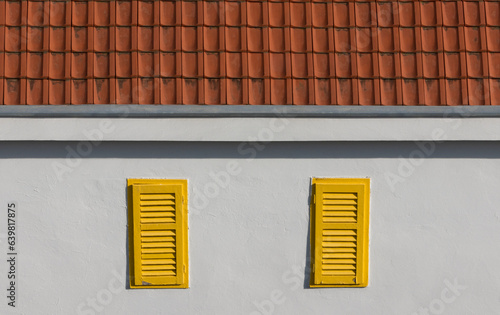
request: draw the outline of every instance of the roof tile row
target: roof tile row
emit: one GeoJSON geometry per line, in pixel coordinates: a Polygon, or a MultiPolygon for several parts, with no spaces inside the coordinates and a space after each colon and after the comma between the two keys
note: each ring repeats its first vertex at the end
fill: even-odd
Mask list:
{"type": "Polygon", "coordinates": [[[455,1],[406,1],[226,0],[195,1],[133,0],[0,0],[0,88],[0,104],[107,104],[111,103],[168,104],[261,104],[460,105],[464,104],[479,105],[500,104],[500,0],[455,1]]]}

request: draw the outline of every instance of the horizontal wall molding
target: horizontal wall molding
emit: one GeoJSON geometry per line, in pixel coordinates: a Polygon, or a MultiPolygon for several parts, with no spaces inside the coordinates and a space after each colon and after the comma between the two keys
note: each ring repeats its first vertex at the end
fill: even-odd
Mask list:
{"type": "Polygon", "coordinates": [[[500,117],[439,118],[379,117],[366,118],[352,117],[348,119],[341,117],[316,118],[279,116],[271,117],[219,117],[215,118],[193,117],[162,117],[154,119],[128,116],[128,118],[110,117],[76,118],[58,118],[6,117],[0,118],[0,141],[64,141],[91,142],[97,145],[103,141],[153,141],[176,142],[258,142],[263,143],[272,142],[359,141],[500,141],[500,117]]]}
{"type": "Polygon", "coordinates": [[[207,106],[199,105],[44,105],[17,105],[15,106],[0,106],[0,117],[54,118],[94,118],[98,117],[113,118],[189,118],[232,117],[245,118],[278,117],[325,118],[455,118],[500,117],[500,106],[364,106],[311,106],[275,105],[245,106],[211,105],[207,106]]]}

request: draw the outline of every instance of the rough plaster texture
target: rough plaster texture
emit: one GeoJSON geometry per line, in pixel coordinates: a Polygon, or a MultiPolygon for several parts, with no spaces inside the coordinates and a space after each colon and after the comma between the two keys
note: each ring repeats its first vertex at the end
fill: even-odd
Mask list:
{"type": "Polygon", "coordinates": [[[0,303],[0,314],[360,314],[418,314],[420,308],[428,308],[428,314],[497,314],[500,307],[500,271],[500,216],[498,187],[500,183],[500,148],[496,142],[454,142],[436,143],[392,142],[366,142],[268,143],[260,150],[250,151],[251,145],[234,142],[192,143],[158,142],[108,142],[95,145],[87,157],[66,159],[68,152],[77,148],[79,142],[2,142],[0,146],[0,214],[0,233],[3,256],[0,271],[1,287],[6,288],[6,203],[14,199],[19,205],[18,230],[18,307],[12,311],[4,297],[0,303]],[[190,288],[182,290],[129,290],[123,282],[127,272],[127,235],[126,178],[187,178],[189,183],[189,236],[190,288]],[[372,182],[370,236],[369,286],[365,288],[308,289],[308,241],[310,178],[315,177],[370,177],[372,182]],[[212,175],[224,172],[228,167],[236,172],[220,185],[212,175]],[[54,165],[70,167],[56,173],[54,165]],[[454,291],[449,289],[456,282],[460,285],[454,291]]]}

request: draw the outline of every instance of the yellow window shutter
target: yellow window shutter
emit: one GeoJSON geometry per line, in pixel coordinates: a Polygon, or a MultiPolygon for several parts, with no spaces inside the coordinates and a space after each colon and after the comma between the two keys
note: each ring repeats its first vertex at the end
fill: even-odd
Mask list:
{"type": "Polygon", "coordinates": [[[368,285],[368,240],[370,179],[320,179],[314,178],[312,182],[313,186],[313,198],[311,204],[311,260],[312,264],[311,287],[337,287],[350,286],[363,287],[368,285]]]}
{"type": "Polygon", "coordinates": [[[129,205],[129,220],[130,284],[131,288],[188,288],[188,248],[187,237],[188,233],[187,216],[187,180],[154,180],[128,179],[129,205]]]}

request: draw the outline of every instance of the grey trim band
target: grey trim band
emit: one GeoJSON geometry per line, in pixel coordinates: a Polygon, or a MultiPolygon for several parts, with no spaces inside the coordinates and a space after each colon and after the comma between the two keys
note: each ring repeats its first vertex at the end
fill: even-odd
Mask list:
{"type": "Polygon", "coordinates": [[[447,118],[488,117],[500,117],[500,106],[312,106],[266,105],[259,106],[249,105],[44,105],[40,106],[14,105],[6,106],[0,106],[0,117],[52,118],[165,118],[240,117],[244,118],[255,117],[277,117],[318,118],[447,118]]]}

